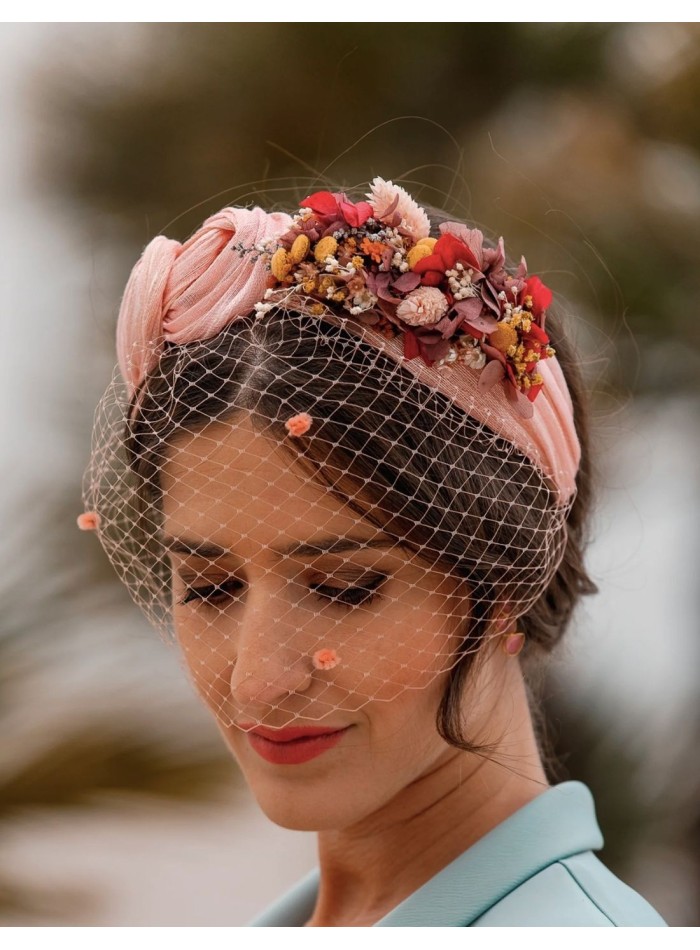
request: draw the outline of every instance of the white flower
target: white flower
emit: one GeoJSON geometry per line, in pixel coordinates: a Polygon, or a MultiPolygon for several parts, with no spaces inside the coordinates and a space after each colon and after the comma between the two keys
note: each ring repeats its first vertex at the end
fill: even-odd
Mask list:
{"type": "Polygon", "coordinates": [[[396,209],[401,215],[401,226],[409,231],[415,242],[430,235],[430,221],[426,213],[403,188],[376,176],[370,186],[371,192],[365,193],[377,217],[379,220],[394,201],[398,194],[399,198],[396,209]]]}
{"type": "Polygon", "coordinates": [[[260,319],[263,315],[273,308],[274,304],[270,303],[263,303],[259,302],[254,304],[254,308],[256,312],[256,319],[260,319]]]}
{"type": "Polygon", "coordinates": [[[480,347],[476,346],[464,346],[460,355],[460,361],[475,369],[482,369],[486,362],[486,355],[480,347]]]}
{"type": "Polygon", "coordinates": [[[368,288],[364,288],[354,294],[349,302],[352,304],[351,313],[356,314],[372,308],[377,302],[377,298],[368,288]]]}
{"type": "Polygon", "coordinates": [[[398,306],[395,314],[406,323],[416,326],[437,323],[448,310],[448,301],[442,292],[436,287],[421,286],[410,292],[398,306]]]}

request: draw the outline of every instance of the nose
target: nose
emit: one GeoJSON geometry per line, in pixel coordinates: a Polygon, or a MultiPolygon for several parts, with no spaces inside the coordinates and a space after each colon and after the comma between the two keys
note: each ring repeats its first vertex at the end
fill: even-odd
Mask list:
{"type": "Polygon", "coordinates": [[[249,590],[236,640],[237,646],[230,677],[230,690],[233,703],[239,711],[258,716],[277,706],[291,694],[305,692],[311,685],[314,669],[311,656],[299,646],[303,635],[294,619],[301,620],[300,614],[279,595],[274,597],[259,591],[256,595],[249,590]]]}

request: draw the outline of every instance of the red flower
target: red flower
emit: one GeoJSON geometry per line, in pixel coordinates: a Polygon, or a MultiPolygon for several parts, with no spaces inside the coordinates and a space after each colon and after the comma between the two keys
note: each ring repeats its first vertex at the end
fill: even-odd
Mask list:
{"type": "Polygon", "coordinates": [[[318,214],[327,215],[335,215],[338,210],[338,204],[334,195],[327,191],[321,191],[313,194],[300,202],[300,207],[307,207],[318,214]]]}
{"type": "Polygon", "coordinates": [[[446,233],[439,238],[434,246],[432,254],[419,260],[412,268],[413,271],[422,275],[422,285],[436,286],[444,279],[446,270],[454,269],[456,262],[462,262],[465,266],[481,272],[481,265],[468,245],[450,233],[446,233]]]}
{"type": "Polygon", "coordinates": [[[361,227],[373,214],[373,208],[369,203],[364,201],[355,203],[348,201],[345,193],[333,193],[326,191],[319,191],[300,201],[300,207],[308,207],[316,213],[325,216],[335,218],[341,218],[351,227],[361,227]]]}
{"type": "Polygon", "coordinates": [[[527,398],[532,402],[533,402],[545,383],[541,383],[535,384],[530,386],[526,393],[527,398]]]}
{"type": "MultiPolygon", "coordinates": [[[[550,341],[548,336],[544,330],[538,325],[533,322],[529,331],[523,334],[522,339],[525,349],[525,354],[535,353],[538,358],[526,362],[526,369],[527,373],[536,372],[539,360],[549,358],[546,349],[550,341]]],[[[544,384],[543,382],[530,386],[526,393],[528,399],[533,402],[544,384]]]]}
{"type": "MultiPolygon", "coordinates": [[[[479,384],[481,389],[488,390],[500,380],[504,380],[508,386],[512,386],[513,390],[524,392],[530,402],[534,402],[537,395],[543,386],[544,382],[531,385],[526,391],[521,389],[511,361],[502,352],[482,339],[479,344],[488,357],[488,362],[482,370],[482,377],[479,384]]],[[[521,334],[521,340],[525,347],[525,354],[531,353],[536,354],[536,358],[526,363],[525,370],[529,374],[536,370],[538,360],[547,358],[546,347],[550,342],[547,334],[540,326],[532,322],[530,332],[521,334]]]]}
{"type": "Polygon", "coordinates": [[[552,291],[545,285],[542,282],[538,276],[532,275],[526,281],[520,299],[524,303],[526,297],[530,296],[532,300],[531,312],[535,317],[539,317],[551,304],[553,297],[552,291]]]}
{"type": "Polygon", "coordinates": [[[534,353],[537,358],[526,362],[526,370],[529,374],[534,369],[539,359],[547,358],[546,347],[550,341],[546,332],[533,322],[528,332],[522,334],[522,339],[525,349],[525,354],[534,353]]]}
{"type": "Polygon", "coordinates": [[[367,202],[361,202],[353,203],[345,200],[339,201],[339,209],[346,222],[352,227],[358,228],[363,226],[368,218],[372,217],[374,212],[372,206],[367,202]]]}

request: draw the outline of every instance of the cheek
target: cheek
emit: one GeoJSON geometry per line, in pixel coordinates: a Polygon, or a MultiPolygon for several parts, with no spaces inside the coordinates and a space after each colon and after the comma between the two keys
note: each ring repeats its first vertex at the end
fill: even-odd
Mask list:
{"type": "Polygon", "coordinates": [[[231,656],[231,637],[219,631],[216,624],[202,620],[193,610],[175,609],[172,614],[181,661],[198,694],[211,710],[218,711],[229,698],[232,657],[231,656]]]}
{"type": "Polygon", "coordinates": [[[296,610],[287,624],[271,623],[267,613],[261,626],[268,632],[266,639],[256,642],[260,631],[233,614],[239,607],[221,611],[189,606],[174,607],[173,614],[178,643],[189,675],[197,691],[209,708],[218,713],[231,699],[231,679],[239,648],[243,649],[242,663],[265,672],[265,679],[279,677],[280,685],[291,667],[310,669],[314,650],[325,647],[335,650],[339,662],[335,668],[314,672],[315,688],[305,687],[305,697],[314,704],[315,713],[328,715],[332,709],[358,710],[374,700],[391,703],[407,691],[416,695],[430,687],[430,702],[440,694],[440,684],[455,662],[462,638],[453,603],[433,591],[425,593],[417,585],[394,583],[392,596],[381,595],[365,607],[296,610]]]}
{"type": "Polygon", "coordinates": [[[398,596],[386,601],[364,628],[362,637],[357,637],[358,651],[352,650],[352,640],[345,649],[348,666],[363,670],[362,683],[357,687],[370,699],[375,698],[388,701],[400,696],[405,690],[424,690],[432,683],[436,683],[435,689],[439,693],[439,683],[459,659],[458,652],[462,644],[464,624],[445,598],[434,594],[422,595],[420,589],[407,589],[404,597],[398,596]]]}

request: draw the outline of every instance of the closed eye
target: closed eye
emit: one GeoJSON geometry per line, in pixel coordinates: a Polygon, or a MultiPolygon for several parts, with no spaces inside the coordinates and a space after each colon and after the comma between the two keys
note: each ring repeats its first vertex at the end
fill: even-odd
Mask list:
{"type": "Polygon", "coordinates": [[[367,582],[363,586],[336,588],[325,585],[312,585],[312,589],[318,593],[323,600],[329,600],[339,606],[350,607],[370,604],[376,597],[376,588],[387,579],[385,575],[379,575],[367,582]]]}
{"type": "Polygon", "coordinates": [[[234,579],[231,579],[220,584],[214,584],[198,587],[187,587],[185,590],[185,596],[177,602],[182,605],[197,601],[212,605],[221,605],[228,601],[237,599],[235,592],[235,588],[240,586],[240,582],[234,579]]]}
{"type": "MultiPolygon", "coordinates": [[[[370,604],[376,596],[376,588],[387,579],[386,575],[377,575],[362,586],[338,588],[327,585],[313,584],[311,588],[319,599],[325,603],[329,603],[342,607],[351,607],[370,604]]],[[[186,587],[184,597],[177,602],[181,605],[196,602],[217,607],[238,599],[237,588],[243,585],[237,579],[230,579],[220,584],[212,584],[199,587],[186,587]]]]}

